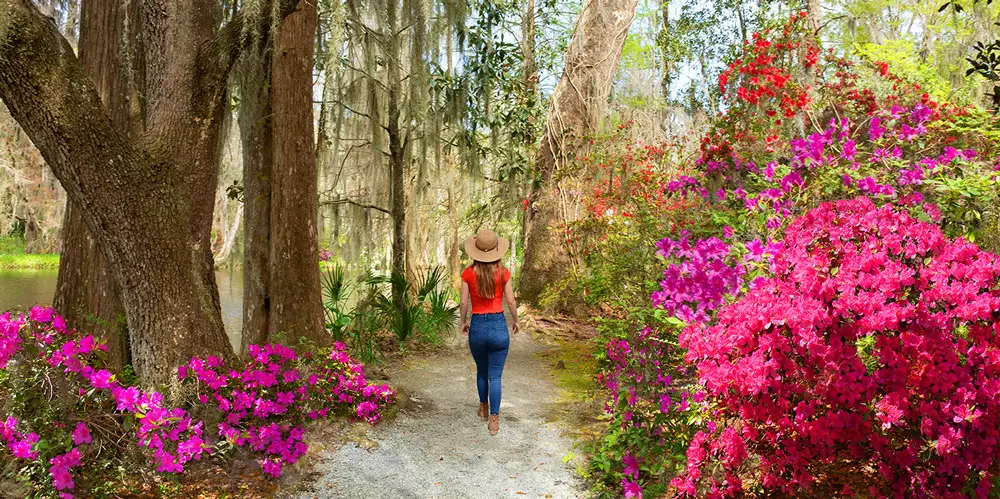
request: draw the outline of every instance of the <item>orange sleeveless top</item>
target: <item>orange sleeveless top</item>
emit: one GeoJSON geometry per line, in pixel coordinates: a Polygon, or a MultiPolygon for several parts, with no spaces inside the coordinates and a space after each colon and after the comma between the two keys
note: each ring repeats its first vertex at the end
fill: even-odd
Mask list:
{"type": "Polygon", "coordinates": [[[502,270],[502,275],[500,269],[495,277],[496,289],[493,299],[480,297],[478,293],[476,273],[471,265],[462,272],[462,280],[468,284],[473,314],[485,314],[503,312],[502,304],[504,287],[510,276],[510,271],[504,267],[502,270]]]}

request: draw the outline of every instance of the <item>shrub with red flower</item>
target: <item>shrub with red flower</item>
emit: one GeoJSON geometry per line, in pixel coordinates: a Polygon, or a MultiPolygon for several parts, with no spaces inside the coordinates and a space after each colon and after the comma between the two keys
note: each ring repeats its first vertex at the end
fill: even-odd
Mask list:
{"type": "Polygon", "coordinates": [[[783,249],[774,260],[774,276],[758,282],[736,302],[720,309],[714,325],[692,325],[679,338],[714,404],[717,428],[697,434],[689,447],[687,470],[672,483],[682,495],[735,496],[749,477],[765,489],[794,494],[806,490],[837,494],[852,490],[843,477],[861,476],[870,497],[964,497],[963,490],[985,498],[1000,458],[1000,258],[960,239],[952,241],[933,224],[919,221],[890,206],[877,207],[867,198],[822,204],[788,226],[783,249]]]}
{"type": "Polygon", "coordinates": [[[544,305],[559,309],[565,303],[575,306],[584,303],[592,306],[615,297],[619,304],[638,305],[644,303],[656,285],[650,277],[657,263],[652,258],[655,251],[653,244],[667,234],[676,234],[692,222],[686,214],[695,213],[690,208],[701,203],[698,199],[685,199],[671,192],[670,182],[678,172],[677,163],[682,148],[675,144],[645,144],[635,138],[631,123],[625,123],[607,136],[596,136],[590,140],[586,152],[560,169],[558,193],[561,198],[563,247],[574,262],[574,272],[563,282],[553,283],[542,300],[544,305]]]}
{"type": "Polygon", "coordinates": [[[859,63],[815,47],[816,39],[805,32],[803,17],[794,14],[781,33],[760,32],[723,74],[729,106],[702,140],[695,171],[682,173],[667,185],[670,191],[689,198],[696,194],[716,210],[728,210],[731,214],[713,214],[749,238],[778,238],[786,222],[822,201],[866,195],[915,207],[914,211],[939,212],[946,233],[976,239],[987,236],[1000,220],[994,208],[998,183],[994,167],[999,148],[991,130],[996,128],[996,118],[980,110],[936,102],[915,83],[907,82],[892,73],[887,64],[870,61],[859,63]],[[816,64],[800,60],[803,53],[820,58],[816,64]],[[794,69],[806,65],[810,70],[794,69]]]}

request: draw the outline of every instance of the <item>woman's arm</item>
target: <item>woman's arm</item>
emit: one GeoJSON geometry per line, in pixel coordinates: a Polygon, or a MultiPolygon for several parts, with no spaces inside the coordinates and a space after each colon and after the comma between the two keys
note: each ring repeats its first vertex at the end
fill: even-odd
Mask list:
{"type": "Polygon", "coordinates": [[[505,285],[504,292],[504,296],[507,302],[508,308],[513,320],[512,331],[516,335],[519,331],[517,306],[511,281],[509,278],[505,285]]]}
{"type": "Polygon", "coordinates": [[[459,308],[461,329],[464,335],[468,335],[470,325],[466,318],[467,318],[470,307],[470,293],[468,283],[463,281],[461,285],[460,300],[460,306],[459,308]]]}

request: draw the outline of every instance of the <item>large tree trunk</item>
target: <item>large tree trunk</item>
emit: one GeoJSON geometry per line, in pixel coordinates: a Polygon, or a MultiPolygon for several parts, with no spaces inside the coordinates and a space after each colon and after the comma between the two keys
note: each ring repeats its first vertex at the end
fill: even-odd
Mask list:
{"type": "Polygon", "coordinates": [[[822,19],[821,0],[807,0],[808,23],[812,35],[818,38],[822,19]]]}
{"type": "MultiPolygon", "coordinates": [[[[84,219],[106,260],[120,292],[126,314],[134,367],[145,385],[163,384],[173,379],[175,367],[193,355],[233,355],[223,328],[209,239],[216,182],[215,156],[228,72],[249,31],[266,30],[266,26],[243,27],[242,17],[220,30],[218,4],[212,0],[147,1],[141,5],[139,43],[143,55],[135,63],[142,68],[143,137],[132,139],[114,126],[68,43],[55,28],[28,0],[0,0],[0,19],[4,20],[5,43],[0,43],[0,96],[48,163],[84,219]]],[[[285,15],[291,10],[283,0],[278,13],[285,15]]]]}
{"type": "Polygon", "coordinates": [[[244,202],[246,221],[244,226],[243,315],[241,342],[241,353],[246,354],[249,344],[266,344],[270,327],[270,310],[271,200],[271,178],[273,163],[273,140],[271,94],[271,57],[269,44],[260,44],[257,53],[246,54],[241,63],[239,87],[241,94],[239,117],[243,148],[243,166],[244,202]]]}
{"type": "MultiPolygon", "coordinates": [[[[124,312],[116,285],[106,261],[84,222],[81,209],[70,200],[67,205],[62,228],[62,247],[54,306],[73,328],[107,338],[111,364],[118,368],[131,361],[123,324],[124,312]]],[[[132,131],[134,120],[130,119],[130,90],[128,72],[123,60],[122,40],[129,34],[124,33],[126,13],[123,3],[115,1],[83,0],[81,8],[79,59],[82,70],[94,84],[110,119],[117,128],[127,134],[132,131]]],[[[134,8],[131,16],[137,15],[134,8]]]]}
{"type": "Polygon", "coordinates": [[[571,42],[566,52],[564,73],[552,96],[540,147],[535,159],[535,168],[541,178],[541,186],[533,189],[526,218],[525,257],[521,274],[519,290],[522,299],[536,304],[546,286],[563,278],[569,266],[569,260],[562,248],[560,235],[555,228],[562,222],[558,211],[557,196],[558,185],[552,184],[553,176],[561,164],[572,159],[576,153],[573,142],[595,132],[610,92],[628,30],[634,16],[637,0],[590,0],[583,5],[571,42]]]}
{"type": "Polygon", "coordinates": [[[317,169],[313,120],[313,57],[317,23],[316,4],[311,0],[302,0],[297,11],[285,19],[278,34],[273,63],[273,114],[275,166],[272,171],[270,303],[271,307],[270,330],[272,334],[285,333],[321,344],[330,342],[323,321],[317,234],[317,169]]]}

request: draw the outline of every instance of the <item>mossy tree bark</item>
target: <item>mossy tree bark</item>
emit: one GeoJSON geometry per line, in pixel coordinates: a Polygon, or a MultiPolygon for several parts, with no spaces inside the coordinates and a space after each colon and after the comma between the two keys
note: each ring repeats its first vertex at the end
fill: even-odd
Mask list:
{"type": "MultiPolygon", "coordinates": [[[[401,46],[399,31],[398,6],[395,0],[391,0],[386,4],[387,20],[386,42],[388,46],[387,63],[388,93],[387,98],[387,110],[388,120],[385,129],[388,137],[389,159],[391,186],[390,215],[392,219],[392,274],[401,278],[406,278],[407,241],[406,236],[406,219],[405,164],[408,136],[401,125],[402,70],[400,66],[401,46]]],[[[392,287],[393,300],[398,313],[402,314],[405,306],[404,294],[406,291],[398,280],[392,287]]]]}
{"type": "MultiPolygon", "coordinates": [[[[85,223],[80,209],[71,199],[67,205],[62,227],[62,246],[54,306],[65,318],[70,327],[105,338],[108,343],[111,364],[119,368],[130,361],[130,350],[120,320],[124,319],[124,311],[118,290],[107,263],[85,223]]],[[[81,69],[93,83],[114,126],[128,136],[133,136],[139,123],[138,109],[133,109],[129,104],[135,101],[132,92],[135,74],[126,64],[124,51],[135,48],[134,32],[126,33],[124,20],[128,14],[135,19],[138,13],[131,3],[132,12],[127,12],[125,3],[88,0],[83,0],[81,7],[80,39],[78,44],[81,69]],[[129,40],[123,48],[122,40],[129,40]]]]}
{"type": "Polygon", "coordinates": [[[564,72],[552,95],[540,146],[535,158],[535,168],[541,183],[533,187],[526,217],[524,260],[519,286],[520,297],[527,302],[537,304],[546,286],[563,278],[571,265],[562,247],[562,235],[555,229],[562,221],[557,202],[558,185],[553,179],[560,165],[572,159],[578,150],[578,141],[596,130],[611,90],[624,42],[635,13],[637,0],[588,0],[582,7],[574,33],[566,54],[564,72]]]}
{"type": "MultiPolygon", "coordinates": [[[[142,85],[143,135],[133,138],[114,124],[69,44],[29,0],[0,0],[0,96],[52,169],[81,215],[102,253],[120,292],[129,330],[134,367],[144,385],[166,384],[173,378],[176,366],[194,355],[233,355],[223,328],[209,241],[216,184],[215,155],[229,69],[250,32],[267,29],[268,23],[245,27],[239,16],[222,28],[218,3],[211,0],[148,0],[139,4],[138,62],[143,72],[142,85]]],[[[284,16],[293,9],[283,1],[279,10],[284,16]]]]}
{"type": "Polygon", "coordinates": [[[302,338],[321,345],[330,341],[324,325],[320,281],[317,227],[318,214],[317,167],[314,138],[312,97],[313,51],[317,25],[317,10],[314,2],[302,0],[295,12],[283,19],[275,40],[260,40],[256,54],[246,54],[243,64],[241,87],[244,97],[241,115],[244,143],[244,199],[247,217],[244,258],[244,319],[241,351],[245,353],[249,345],[273,341],[279,333],[285,333],[286,341],[294,343],[302,338]]]}
{"type": "Polygon", "coordinates": [[[246,354],[249,344],[261,344],[266,342],[270,331],[270,283],[271,179],[273,164],[273,136],[271,94],[271,44],[260,42],[256,50],[246,52],[238,70],[241,101],[239,111],[239,120],[243,149],[243,193],[245,218],[243,264],[243,317],[241,341],[241,353],[246,354]]]}

